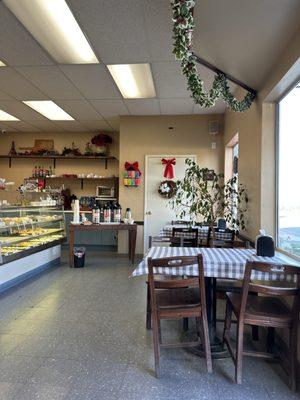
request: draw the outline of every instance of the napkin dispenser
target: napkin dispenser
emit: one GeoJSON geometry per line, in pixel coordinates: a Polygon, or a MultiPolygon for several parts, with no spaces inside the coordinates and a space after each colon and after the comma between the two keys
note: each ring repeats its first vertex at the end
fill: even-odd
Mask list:
{"type": "Polygon", "coordinates": [[[223,218],[219,218],[217,224],[217,228],[221,230],[224,230],[225,231],[227,227],[226,220],[223,218]]]}
{"type": "Polygon", "coordinates": [[[274,240],[272,236],[266,234],[265,230],[260,230],[260,234],[256,239],[256,253],[258,256],[269,257],[274,257],[275,253],[275,245],[274,240]]]}

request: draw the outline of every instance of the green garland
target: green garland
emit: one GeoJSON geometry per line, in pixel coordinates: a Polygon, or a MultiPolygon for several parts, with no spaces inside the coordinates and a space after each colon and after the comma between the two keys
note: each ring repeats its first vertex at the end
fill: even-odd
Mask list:
{"type": "Polygon", "coordinates": [[[202,79],[198,75],[195,58],[192,52],[192,46],[193,32],[195,25],[193,15],[193,11],[195,4],[195,0],[171,0],[173,16],[173,52],[176,58],[181,61],[182,72],[186,76],[189,89],[195,102],[201,106],[206,108],[214,106],[217,99],[222,98],[232,110],[240,112],[246,111],[250,107],[256,96],[255,93],[248,93],[243,100],[238,101],[231,92],[225,75],[221,73],[217,74],[211,88],[208,93],[205,92],[202,79]]]}

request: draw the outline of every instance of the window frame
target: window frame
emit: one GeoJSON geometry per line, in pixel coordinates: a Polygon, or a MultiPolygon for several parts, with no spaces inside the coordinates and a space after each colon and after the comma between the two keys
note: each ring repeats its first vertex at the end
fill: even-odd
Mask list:
{"type": "Polygon", "coordinates": [[[276,101],[275,106],[275,241],[276,249],[283,253],[292,258],[300,261],[300,256],[289,252],[279,247],[279,171],[280,155],[279,157],[280,152],[279,148],[280,144],[280,128],[279,130],[280,122],[280,103],[296,86],[300,85],[300,75],[276,101]]]}

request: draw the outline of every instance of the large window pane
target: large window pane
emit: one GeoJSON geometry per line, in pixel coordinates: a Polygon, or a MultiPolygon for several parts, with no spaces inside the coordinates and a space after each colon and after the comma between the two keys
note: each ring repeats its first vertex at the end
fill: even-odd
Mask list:
{"type": "Polygon", "coordinates": [[[278,222],[278,246],[284,250],[294,254],[300,256],[300,156],[300,85],[298,84],[295,88],[286,95],[279,103],[279,121],[278,166],[278,214],[277,218],[278,222]]]}

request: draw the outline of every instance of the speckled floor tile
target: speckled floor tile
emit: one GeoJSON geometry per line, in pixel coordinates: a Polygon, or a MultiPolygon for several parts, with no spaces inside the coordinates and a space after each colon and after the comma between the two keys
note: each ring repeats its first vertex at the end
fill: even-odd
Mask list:
{"type": "MultiPolygon", "coordinates": [[[[175,400],[179,399],[200,400],[238,399],[295,400],[300,396],[291,392],[286,384],[286,379],[280,368],[261,360],[244,358],[243,385],[234,385],[234,368],[231,359],[213,360],[213,374],[206,373],[204,360],[183,349],[162,349],[161,368],[162,376],[159,380],[154,377],[154,359],[152,345],[152,332],[145,329],[146,288],[144,278],[128,279],[132,268],[127,259],[106,255],[100,255],[88,249],[86,267],[80,270],[70,269],[67,263],[67,251],[63,251],[62,267],[51,270],[0,295],[0,395],[0,399],[11,400],[61,400],[175,400]]],[[[164,340],[173,340],[182,335],[182,322],[168,321],[162,324],[164,340]]],[[[224,307],[220,307],[218,316],[222,317],[224,307]]]]}

